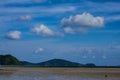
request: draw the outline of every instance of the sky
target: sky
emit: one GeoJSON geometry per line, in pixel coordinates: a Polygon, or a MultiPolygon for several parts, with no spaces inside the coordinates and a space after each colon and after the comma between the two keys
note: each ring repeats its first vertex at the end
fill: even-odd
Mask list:
{"type": "Polygon", "coordinates": [[[120,10],[120,0],[65,0],[13,0],[0,0],[0,54],[2,55],[6,54],[10,54],[16,57],[20,60],[23,61],[27,61],[36,63],[56,58],[57,59],[63,59],[75,62],[84,63],[82,64],[90,63],[94,63],[97,65],[110,65],[114,66],[116,65],[120,65],[120,10]]]}

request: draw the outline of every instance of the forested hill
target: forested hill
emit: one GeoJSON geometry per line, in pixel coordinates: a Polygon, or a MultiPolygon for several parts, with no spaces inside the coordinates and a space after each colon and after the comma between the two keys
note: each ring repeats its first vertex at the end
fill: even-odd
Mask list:
{"type": "Polygon", "coordinates": [[[60,66],[66,67],[69,66],[67,67],[72,66],[70,67],[79,66],[84,66],[84,64],[82,64],[78,63],[65,60],[61,59],[53,59],[51,60],[50,60],[43,62],[37,64],[37,65],[44,66],[57,66],[55,67],[60,66]]]}
{"type": "Polygon", "coordinates": [[[82,67],[85,66],[83,67],[89,66],[91,67],[95,66],[95,65],[91,63],[89,64],[82,64],[74,62],[68,61],[69,60],[59,59],[53,59],[43,62],[37,63],[33,63],[25,61],[20,61],[15,57],[11,55],[0,55],[0,65],[13,65],[26,66],[35,66],[48,67],[82,67]]]}
{"type": "Polygon", "coordinates": [[[0,65],[20,65],[21,64],[19,60],[13,56],[11,55],[0,55],[0,65]]]}

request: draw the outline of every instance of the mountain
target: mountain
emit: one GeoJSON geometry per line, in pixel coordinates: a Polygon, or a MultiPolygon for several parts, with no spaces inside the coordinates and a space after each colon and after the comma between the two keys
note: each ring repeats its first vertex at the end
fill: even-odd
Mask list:
{"type": "Polygon", "coordinates": [[[65,60],[61,59],[54,59],[50,60],[36,64],[37,65],[42,66],[55,67],[72,67],[85,66],[82,64],[78,63],[65,60]]]}
{"type": "Polygon", "coordinates": [[[21,65],[27,65],[28,66],[35,65],[37,64],[25,61],[20,61],[21,65]]]}
{"type": "Polygon", "coordinates": [[[86,66],[92,67],[97,66],[95,64],[91,63],[87,63],[86,66]]]}
{"type": "Polygon", "coordinates": [[[18,59],[11,55],[0,55],[0,65],[20,65],[20,63],[18,59]]]}
{"type": "Polygon", "coordinates": [[[33,66],[46,67],[94,67],[95,65],[91,63],[87,64],[82,64],[74,62],[68,61],[69,60],[59,59],[54,59],[39,63],[33,63],[25,61],[20,61],[15,57],[11,55],[0,55],[0,65],[13,65],[26,66],[33,66]]]}

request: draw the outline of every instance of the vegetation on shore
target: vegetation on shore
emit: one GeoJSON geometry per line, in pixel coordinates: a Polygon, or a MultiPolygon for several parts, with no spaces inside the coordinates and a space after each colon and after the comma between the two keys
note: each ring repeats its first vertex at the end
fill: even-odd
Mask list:
{"type": "Polygon", "coordinates": [[[11,55],[0,55],[0,65],[20,65],[20,61],[15,57],[11,55]]]}

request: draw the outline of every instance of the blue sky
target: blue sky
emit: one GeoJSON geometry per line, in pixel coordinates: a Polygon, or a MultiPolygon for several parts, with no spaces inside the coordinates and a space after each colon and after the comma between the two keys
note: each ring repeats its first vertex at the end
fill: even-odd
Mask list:
{"type": "Polygon", "coordinates": [[[120,59],[120,1],[118,0],[99,0],[101,1],[95,0],[19,0],[21,1],[13,0],[5,0],[7,1],[0,0],[0,54],[11,54],[17,57],[18,59],[37,63],[38,62],[40,62],[55,58],[59,58],[82,63],[94,63],[98,65],[120,65],[119,61],[120,59]]]}

